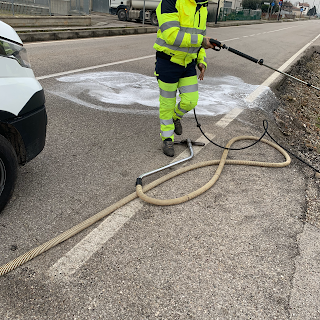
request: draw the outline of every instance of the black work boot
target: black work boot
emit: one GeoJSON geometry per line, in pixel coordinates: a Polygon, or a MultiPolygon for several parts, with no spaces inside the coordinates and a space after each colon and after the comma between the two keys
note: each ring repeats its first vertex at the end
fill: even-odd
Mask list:
{"type": "Polygon", "coordinates": [[[163,153],[168,156],[173,157],[174,155],[174,143],[171,138],[168,138],[163,141],[163,153]]]}
{"type": "Polygon", "coordinates": [[[177,120],[173,120],[173,122],[175,126],[174,132],[178,135],[181,135],[182,133],[182,126],[180,120],[181,119],[175,119],[177,120]]]}

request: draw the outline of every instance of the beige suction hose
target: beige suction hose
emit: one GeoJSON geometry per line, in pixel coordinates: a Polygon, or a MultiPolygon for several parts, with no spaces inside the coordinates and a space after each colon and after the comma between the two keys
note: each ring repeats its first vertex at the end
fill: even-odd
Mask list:
{"type": "MultiPolygon", "coordinates": [[[[261,142],[268,144],[276,149],[285,157],[286,161],[279,163],[262,162],[254,161],[226,160],[229,150],[225,149],[220,160],[214,160],[197,163],[193,165],[183,168],[177,170],[155,181],[159,181],[158,185],[172,178],[185,172],[190,171],[194,169],[218,164],[218,167],[214,175],[209,182],[202,187],[184,196],[178,198],[161,200],[149,197],[144,193],[141,185],[137,185],[136,188],[137,195],[146,202],[156,205],[164,206],[167,205],[173,205],[182,203],[194,198],[200,195],[212,187],[219,177],[225,164],[242,165],[252,166],[269,167],[276,167],[274,168],[285,167],[291,163],[291,159],[287,152],[280,147],[276,144],[264,139],[261,139],[261,142]]],[[[234,142],[241,140],[259,140],[259,138],[252,136],[239,136],[232,139],[227,143],[226,148],[230,148],[234,142]]]]}
{"type": "MultiPolygon", "coordinates": [[[[286,151],[276,144],[264,139],[260,141],[273,147],[281,153],[287,161],[279,163],[275,163],[251,161],[231,160],[226,160],[227,156],[229,150],[225,149],[221,158],[221,160],[214,160],[197,163],[187,167],[181,168],[162,177],[143,187],[140,185],[136,185],[136,192],[131,194],[105,209],[79,224],[75,226],[54,238],[0,267],[0,276],[7,273],[60,243],[70,238],[91,225],[110,214],[119,208],[133,200],[138,196],[143,200],[152,204],[159,205],[170,205],[179,204],[194,198],[205,192],[207,190],[212,187],[219,177],[225,164],[257,166],[266,167],[272,167],[276,168],[288,166],[291,161],[290,157],[286,151]],[[219,165],[214,175],[209,182],[199,189],[179,198],[165,200],[161,200],[149,197],[144,193],[168,180],[185,172],[186,172],[194,169],[213,165],[219,165]]],[[[226,148],[230,148],[233,143],[240,140],[259,140],[259,138],[251,136],[240,136],[232,139],[227,143],[226,148]]]]}

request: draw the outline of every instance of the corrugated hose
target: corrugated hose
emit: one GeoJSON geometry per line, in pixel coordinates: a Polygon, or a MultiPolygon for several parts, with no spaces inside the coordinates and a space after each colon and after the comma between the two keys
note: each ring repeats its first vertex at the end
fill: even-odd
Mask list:
{"type": "Polygon", "coordinates": [[[164,176],[143,187],[140,183],[136,185],[136,191],[98,213],[86,220],[48,241],[0,267],[0,276],[5,274],[11,271],[34,258],[53,247],[77,234],[101,219],[109,215],[116,210],[138,197],[147,202],[156,205],[173,205],[183,203],[200,195],[213,186],[220,176],[223,168],[225,164],[230,165],[242,165],[266,167],[280,168],[289,165],[291,161],[290,157],[287,152],[278,145],[267,140],[252,136],[239,136],[230,140],[227,144],[220,160],[214,160],[201,162],[185,167],[183,167],[164,176]],[[173,199],[163,200],[152,198],[146,195],[145,193],[164,182],[181,174],[195,169],[215,165],[219,165],[211,180],[202,187],[182,197],[173,199]],[[258,140],[271,146],[280,152],[285,157],[285,161],[279,163],[236,160],[226,160],[230,148],[233,143],[241,140],[258,140]]]}

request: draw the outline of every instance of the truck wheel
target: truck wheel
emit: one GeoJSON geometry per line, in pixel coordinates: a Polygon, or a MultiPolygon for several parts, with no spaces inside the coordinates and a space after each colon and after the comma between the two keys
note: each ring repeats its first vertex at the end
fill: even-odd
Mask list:
{"type": "Polygon", "coordinates": [[[150,18],[151,22],[152,25],[157,26],[158,26],[158,20],[155,12],[153,13],[152,13],[150,18]]]}
{"type": "Polygon", "coordinates": [[[0,135],[0,213],[9,200],[13,192],[17,177],[18,167],[18,162],[16,154],[11,144],[4,137],[0,135]]]}
{"type": "Polygon", "coordinates": [[[118,12],[118,19],[121,21],[126,21],[127,19],[127,14],[125,10],[124,9],[120,9],[118,12]]]}

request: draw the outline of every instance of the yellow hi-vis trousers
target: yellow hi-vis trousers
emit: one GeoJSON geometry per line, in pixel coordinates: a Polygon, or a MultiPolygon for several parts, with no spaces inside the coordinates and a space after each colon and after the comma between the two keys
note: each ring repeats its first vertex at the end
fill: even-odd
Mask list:
{"type": "Polygon", "coordinates": [[[160,95],[159,99],[160,105],[159,113],[160,121],[160,135],[163,140],[170,138],[174,141],[174,125],[173,120],[180,119],[189,111],[193,109],[197,104],[199,95],[198,94],[198,83],[195,66],[195,62],[191,63],[186,67],[181,66],[166,60],[157,58],[156,67],[156,73],[160,90],[160,95]],[[178,89],[179,91],[180,102],[176,104],[176,95],[178,89]]]}

